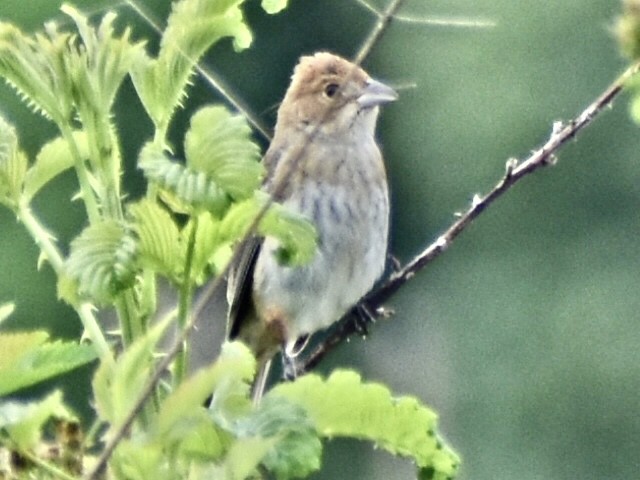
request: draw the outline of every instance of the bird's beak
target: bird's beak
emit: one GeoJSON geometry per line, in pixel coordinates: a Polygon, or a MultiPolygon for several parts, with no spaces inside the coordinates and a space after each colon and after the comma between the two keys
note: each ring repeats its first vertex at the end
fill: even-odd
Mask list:
{"type": "Polygon", "coordinates": [[[369,79],[366,84],[361,94],[356,100],[358,105],[362,108],[369,108],[397,100],[398,94],[390,87],[380,82],[373,79],[369,79]]]}

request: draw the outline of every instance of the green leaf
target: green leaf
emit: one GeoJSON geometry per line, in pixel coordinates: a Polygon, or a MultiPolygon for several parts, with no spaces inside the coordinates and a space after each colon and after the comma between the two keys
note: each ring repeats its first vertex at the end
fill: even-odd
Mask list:
{"type": "MultiPolygon", "coordinates": [[[[152,419],[152,423],[145,433],[121,444],[116,451],[110,465],[117,474],[116,478],[145,480],[149,478],[216,478],[186,475],[185,471],[192,471],[196,465],[209,465],[228,457],[227,452],[232,441],[229,433],[213,423],[210,413],[202,406],[213,391],[216,399],[216,415],[228,421],[235,419],[239,408],[245,413],[250,407],[251,403],[248,397],[249,383],[255,372],[255,360],[247,347],[239,342],[225,344],[218,359],[214,364],[195,373],[162,401],[158,415],[152,419]]],[[[97,375],[94,384],[103,394],[119,398],[124,394],[113,391],[123,389],[128,382],[141,382],[128,374],[122,376],[126,381],[123,387],[107,383],[97,375]]],[[[124,362],[131,364],[130,369],[137,375],[134,368],[135,363],[146,360],[137,355],[132,358],[120,358],[118,365],[124,362]]],[[[125,391],[124,396],[133,396],[125,391]]],[[[108,397],[109,404],[115,403],[108,397]]]]}
{"type": "Polygon", "coordinates": [[[152,144],[147,144],[140,153],[139,165],[148,179],[167,191],[179,201],[182,209],[205,209],[217,216],[222,215],[230,205],[230,199],[226,192],[212,179],[202,172],[198,172],[168,158],[161,149],[152,144]]]}
{"type": "Polygon", "coordinates": [[[32,402],[0,402],[0,431],[5,431],[18,448],[25,451],[35,447],[42,436],[44,424],[51,418],[55,418],[76,421],[75,415],[63,404],[63,397],[61,391],[55,391],[43,400],[32,402]]]}
{"type": "MultiPolygon", "coordinates": [[[[191,271],[191,280],[197,285],[201,285],[210,277],[209,273],[217,274],[221,273],[230,259],[231,255],[231,249],[222,234],[220,221],[207,212],[197,213],[197,226],[195,242],[192,256],[191,271]]],[[[194,219],[192,218],[182,230],[183,259],[186,255],[186,252],[189,234],[193,225],[194,219]]]]}
{"type": "Polygon", "coordinates": [[[161,444],[156,444],[142,443],[134,440],[124,439],[119,444],[113,455],[109,465],[110,471],[113,472],[113,478],[120,480],[132,480],[169,479],[176,478],[175,472],[171,470],[166,459],[166,454],[163,450],[161,444]]]}
{"type": "Polygon", "coordinates": [[[95,360],[97,356],[95,349],[90,346],[61,341],[47,342],[48,334],[43,331],[35,331],[31,332],[20,332],[0,334],[0,395],[5,395],[59,375],[95,360]]]}
{"type": "Polygon", "coordinates": [[[308,416],[306,411],[298,405],[281,397],[266,397],[261,402],[257,410],[250,416],[236,425],[236,430],[241,438],[247,436],[252,437],[277,439],[261,460],[265,467],[278,478],[295,478],[304,477],[319,469],[322,450],[322,445],[313,424],[308,416]]]}
{"type": "MultiPolygon", "coordinates": [[[[274,237],[281,243],[276,253],[280,262],[289,265],[300,265],[306,263],[312,258],[316,251],[317,233],[312,223],[303,216],[289,210],[285,206],[272,202],[258,225],[257,231],[260,235],[274,237]]],[[[232,206],[222,220],[220,230],[224,240],[231,242],[238,240],[244,236],[258,215],[269,201],[269,196],[261,191],[257,191],[252,198],[237,203],[232,206]]]]}
{"type": "Polygon", "coordinates": [[[227,421],[241,410],[247,409],[251,403],[248,398],[249,382],[255,375],[255,360],[247,348],[242,343],[235,342],[224,344],[220,355],[214,364],[197,372],[183,383],[163,401],[159,414],[157,427],[154,431],[155,437],[168,446],[175,446],[192,457],[214,459],[221,456],[228,442],[225,433],[215,427],[207,411],[203,406],[207,398],[215,391],[216,398],[216,414],[227,421]],[[206,438],[206,444],[201,443],[206,438]]]}
{"type": "Polygon", "coordinates": [[[277,438],[273,438],[249,437],[236,440],[231,446],[228,451],[221,469],[222,471],[221,476],[216,478],[233,479],[256,478],[255,473],[257,468],[266,454],[277,442],[277,438]]]}
{"type": "Polygon", "coordinates": [[[0,202],[13,209],[17,208],[21,193],[23,183],[27,166],[27,159],[19,148],[17,135],[13,127],[0,116],[0,202]]]}
{"type": "Polygon", "coordinates": [[[36,112],[40,113],[60,124],[66,124],[71,117],[73,100],[71,79],[66,70],[66,57],[69,47],[72,43],[70,34],[58,32],[54,23],[47,24],[45,34],[37,34],[31,37],[26,35],[18,28],[8,23],[0,22],[0,75],[19,93],[26,104],[36,112]]]}
{"type": "Polygon", "coordinates": [[[395,455],[400,455],[412,458],[423,473],[431,469],[435,472],[433,478],[452,478],[456,473],[459,463],[458,457],[436,434],[436,414],[413,397],[393,397],[384,385],[373,383],[363,383],[357,373],[350,371],[337,371],[325,380],[316,375],[307,375],[289,383],[278,385],[268,393],[266,397],[285,398],[303,407],[312,419],[319,434],[326,437],[344,436],[371,441],[395,455]]]}
{"type": "Polygon", "coordinates": [[[157,60],[141,55],[132,67],[131,75],[136,89],[149,115],[157,128],[164,132],[174,111],[182,101],[194,67],[206,50],[223,37],[232,37],[236,50],[247,48],[251,41],[251,34],[245,23],[240,7],[244,0],[185,0],[173,3],[172,11],[167,21],[167,26],[163,35],[157,60]]]}
{"type": "Polygon", "coordinates": [[[92,381],[95,399],[95,406],[99,416],[103,420],[110,423],[112,429],[117,428],[130,412],[134,404],[137,400],[153,370],[155,349],[173,317],[168,317],[155,325],[128,347],[115,363],[110,361],[102,361],[92,381]]]}
{"type": "Polygon", "coordinates": [[[262,7],[267,13],[271,14],[275,14],[281,11],[287,7],[288,0],[262,0],[262,7]]]}
{"type": "Polygon", "coordinates": [[[629,108],[632,119],[636,124],[640,124],[640,89],[636,87],[631,100],[629,108]]]}
{"type": "Polygon", "coordinates": [[[135,278],[136,268],[136,242],[130,232],[121,224],[113,220],[105,220],[100,223],[90,225],[77,237],[71,243],[71,251],[66,263],[66,271],[68,276],[77,282],[79,294],[87,296],[100,303],[108,303],[116,293],[132,285],[135,278]]]}
{"type": "Polygon", "coordinates": [[[3,304],[0,304],[0,323],[1,323],[6,320],[9,316],[11,316],[13,312],[15,309],[15,304],[11,302],[7,302],[3,304]]]}
{"type": "Polygon", "coordinates": [[[280,245],[276,253],[279,261],[284,264],[293,266],[307,263],[315,255],[317,242],[317,233],[314,226],[307,218],[288,209],[280,204],[273,203],[259,224],[258,231],[265,236],[273,236],[279,241],[280,245]]]}
{"type": "Polygon", "coordinates": [[[169,213],[158,204],[148,199],[144,199],[136,203],[129,205],[128,210],[133,220],[132,227],[138,238],[138,260],[140,265],[162,274],[173,280],[177,280],[177,273],[183,266],[180,246],[181,238],[177,225],[169,213]]]}
{"type": "Polygon", "coordinates": [[[69,4],[64,4],[60,9],[66,14],[73,19],[79,33],[79,37],[82,41],[82,46],[70,46],[69,51],[65,58],[68,71],[73,79],[75,100],[82,118],[83,123],[87,124],[89,119],[83,113],[92,112],[96,114],[96,118],[106,118],[120,85],[138,57],[138,52],[143,50],[143,43],[133,44],[130,40],[130,30],[126,29],[119,37],[115,35],[113,25],[117,15],[112,11],[104,15],[98,27],[94,28],[88,23],[87,18],[69,4]]]}
{"type": "MultiPolygon", "coordinates": [[[[163,438],[194,411],[201,407],[205,401],[219,385],[224,384],[224,388],[228,389],[231,383],[241,385],[246,397],[249,390],[248,382],[254,377],[256,365],[255,360],[246,346],[238,342],[230,342],[223,345],[221,354],[214,364],[200,370],[184,382],[171,394],[166,398],[161,407],[159,418],[159,435],[163,438]]],[[[226,404],[225,409],[230,408],[226,404]]]]}
{"type": "Polygon", "coordinates": [[[187,165],[197,171],[204,172],[214,180],[235,200],[245,199],[252,195],[253,191],[259,188],[264,174],[264,167],[260,162],[260,148],[251,139],[251,130],[245,118],[241,115],[233,115],[223,106],[209,106],[201,109],[192,116],[190,128],[185,137],[185,153],[187,161],[187,165]]]}
{"type": "MultiPolygon", "coordinates": [[[[74,166],[74,160],[67,141],[63,137],[58,137],[44,145],[38,154],[34,165],[27,171],[24,184],[24,194],[28,202],[48,183],[54,178],[66,170],[74,166]]],[[[82,131],[75,131],[73,134],[74,140],[80,151],[80,154],[84,160],[89,157],[89,152],[86,134],[82,131]]]]}

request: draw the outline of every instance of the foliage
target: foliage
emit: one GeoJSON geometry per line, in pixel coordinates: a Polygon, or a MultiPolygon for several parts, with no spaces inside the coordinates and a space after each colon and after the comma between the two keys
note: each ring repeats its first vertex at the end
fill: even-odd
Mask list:
{"type": "MultiPolygon", "coordinates": [[[[311,375],[275,389],[257,406],[248,395],[256,362],[243,344],[225,344],[218,360],[189,378],[184,377],[185,354],[182,350],[163,367],[162,342],[170,329],[189,329],[194,288],[223,273],[234,246],[247,235],[271,236],[279,241],[278,260],[286,265],[302,265],[315,255],[316,231],[308,221],[271,200],[260,188],[265,171],[246,119],[216,104],[196,111],[184,136],[184,159],[176,158],[165,139],[175,111],[182,105],[199,58],[221,38],[230,37],[236,50],[248,48],[252,37],[241,10],[243,0],[182,0],[174,2],[155,58],[141,42],[134,42],[129,28],[118,33],[116,15],[108,12],[95,24],[69,4],[61,7],[75,26],[69,31],[50,22],[43,31],[29,36],[11,23],[0,22],[0,73],[34,112],[42,115],[57,127],[59,135],[44,145],[33,160],[23,152],[14,126],[0,117],[0,203],[14,214],[40,249],[40,263],[47,262],[57,276],[59,297],[76,310],[89,343],[51,341],[45,331],[3,333],[0,338],[0,394],[8,395],[100,358],[92,385],[97,424],[90,435],[49,435],[49,425],[78,425],[59,391],[37,401],[0,400],[0,453],[26,459],[27,475],[37,478],[74,478],[89,471],[96,458],[84,453],[85,446],[93,446],[98,456],[105,445],[115,442],[106,476],[120,479],[177,478],[256,478],[267,472],[281,479],[307,476],[321,467],[322,440],[337,435],[367,440],[415,461],[421,476],[452,477],[459,460],[435,435],[435,414],[411,397],[394,398],[384,386],[364,383],[354,372],[337,372],[326,380],[311,375]],[[120,86],[129,76],[155,129],[136,160],[149,185],[143,198],[132,200],[122,190],[122,162],[117,124],[112,108],[120,86]],[[63,245],[34,212],[32,202],[45,187],[73,168],[88,223],[70,243],[63,245]],[[179,292],[178,311],[156,322],[156,281],[162,276],[179,292]],[[118,349],[109,343],[95,311],[114,308],[117,316],[118,349]],[[40,453],[45,445],[70,454],[65,459],[40,453]],[[120,435],[133,415],[128,436],[120,435]]],[[[272,14],[286,7],[285,0],[263,0],[263,9],[272,14]]],[[[23,474],[18,466],[0,467],[0,476],[14,478],[23,474]]],[[[0,306],[0,320],[11,314],[13,305],[0,306]]]]}
{"type": "MultiPolygon", "coordinates": [[[[623,0],[623,13],[619,17],[615,26],[615,32],[621,49],[623,54],[636,62],[640,60],[640,2],[637,0],[623,0]]],[[[633,95],[630,104],[630,108],[631,116],[636,123],[640,123],[640,84],[636,76],[631,81],[631,88],[633,95]]]]}
{"type": "Polygon", "coordinates": [[[43,331],[30,331],[28,332],[16,332],[0,334],[0,388],[0,395],[5,395],[71,370],[77,367],[88,363],[96,359],[96,351],[88,345],[80,345],[73,342],[48,341],[48,334],[43,331]]]}

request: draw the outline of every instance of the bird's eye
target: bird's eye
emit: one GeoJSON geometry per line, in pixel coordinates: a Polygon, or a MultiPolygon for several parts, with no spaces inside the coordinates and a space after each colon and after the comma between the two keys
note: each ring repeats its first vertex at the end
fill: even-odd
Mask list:
{"type": "Polygon", "coordinates": [[[335,83],[331,83],[325,86],[324,93],[327,97],[331,98],[335,95],[339,88],[339,85],[335,83]]]}

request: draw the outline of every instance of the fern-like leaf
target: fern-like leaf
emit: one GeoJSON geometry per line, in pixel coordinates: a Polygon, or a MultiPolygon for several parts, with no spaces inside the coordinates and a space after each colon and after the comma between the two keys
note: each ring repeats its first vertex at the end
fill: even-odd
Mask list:
{"type": "Polygon", "coordinates": [[[235,200],[241,200],[249,197],[260,186],[264,173],[264,167],[259,161],[261,156],[259,146],[251,140],[251,130],[245,118],[241,115],[233,114],[221,106],[209,106],[201,109],[192,116],[190,128],[185,137],[185,153],[188,166],[194,170],[204,172],[216,181],[235,200]]]}
{"type": "Polygon", "coordinates": [[[140,54],[138,60],[134,65],[131,73],[134,84],[147,111],[157,128],[163,131],[167,128],[170,118],[183,99],[195,65],[208,48],[223,37],[232,37],[236,49],[243,49],[248,47],[251,41],[251,34],[245,23],[240,6],[244,0],[185,0],[178,2],[174,2],[172,11],[168,19],[157,59],[152,59],[146,55],[140,54]]]}
{"type": "Polygon", "coordinates": [[[65,58],[71,38],[70,34],[57,31],[54,24],[47,24],[46,32],[30,36],[23,33],[20,29],[9,23],[0,22],[0,76],[19,92],[25,103],[35,111],[44,114],[59,124],[65,124],[71,117],[73,102],[71,78],[65,70],[65,58]]]}
{"type": "Polygon", "coordinates": [[[0,202],[13,209],[17,207],[20,197],[27,166],[27,160],[24,154],[20,151],[17,136],[13,127],[0,116],[0,202]]]}
{"type": "Polygon", "coordinates": [[[43,331],[35,331],[31,332],[17,332],[0,334],[0,396],[8,394],[51,378],[93,361],[96,357],[95,349],[88,345],[79,345],[75,343],[58,341],[48,342],[48,334],[43,331]]]}
{"type": "Polygon", "coordinates": [[[178,272],[182,268],[181,245],[181,240],[178,228],[171,216],[165,209],[147,198],[136,203],[129,205],[128,210],[132,218],[132,227],[138,238],[138,261],[140,265],[162,274],[175,281],[178,281],[178,272]]]}
{"type": "Polygon", "coordinates": [[[153,144],[148,144],[140,153],[139,165],[149,180],[154,182],[174,196],[180,204],[180,208],[185,210],[194,209],[204,209],[217,216],[222,215],[230,205],[231,199],[221,186],[203,172],[199,172],[189,168],[171,159],[153,144]]]}
{"type": "Polygon", "coordinates": [[[413,397],[393,397],[387,387],[373,383],[363,383],[357,373],[350,371],[336,371],[326,380],[316,375],[307,375],[292,382],[276,386],[267,396],[281,397],[300,405],[307,411],[320,435],[328,438],[343,436],[368,440],[394,454],[412,458],[422,472],[431,471],[433,479],[444,480],[454,477],[459,463],[458,457],[436,434],[436,414],[413,397]]]}
{"type": "Polygon", "coordinates": [[[121,224],[113,220],[107,220],[90,226],[71,242],[71,252],[66,264],[67,275],[76,282],[79,295],[87,296],[99,303],[108,303],[116,293],[132,285],[136,271],[136,260],[137,248],[135,240],[130,231],[121,224]]]}

